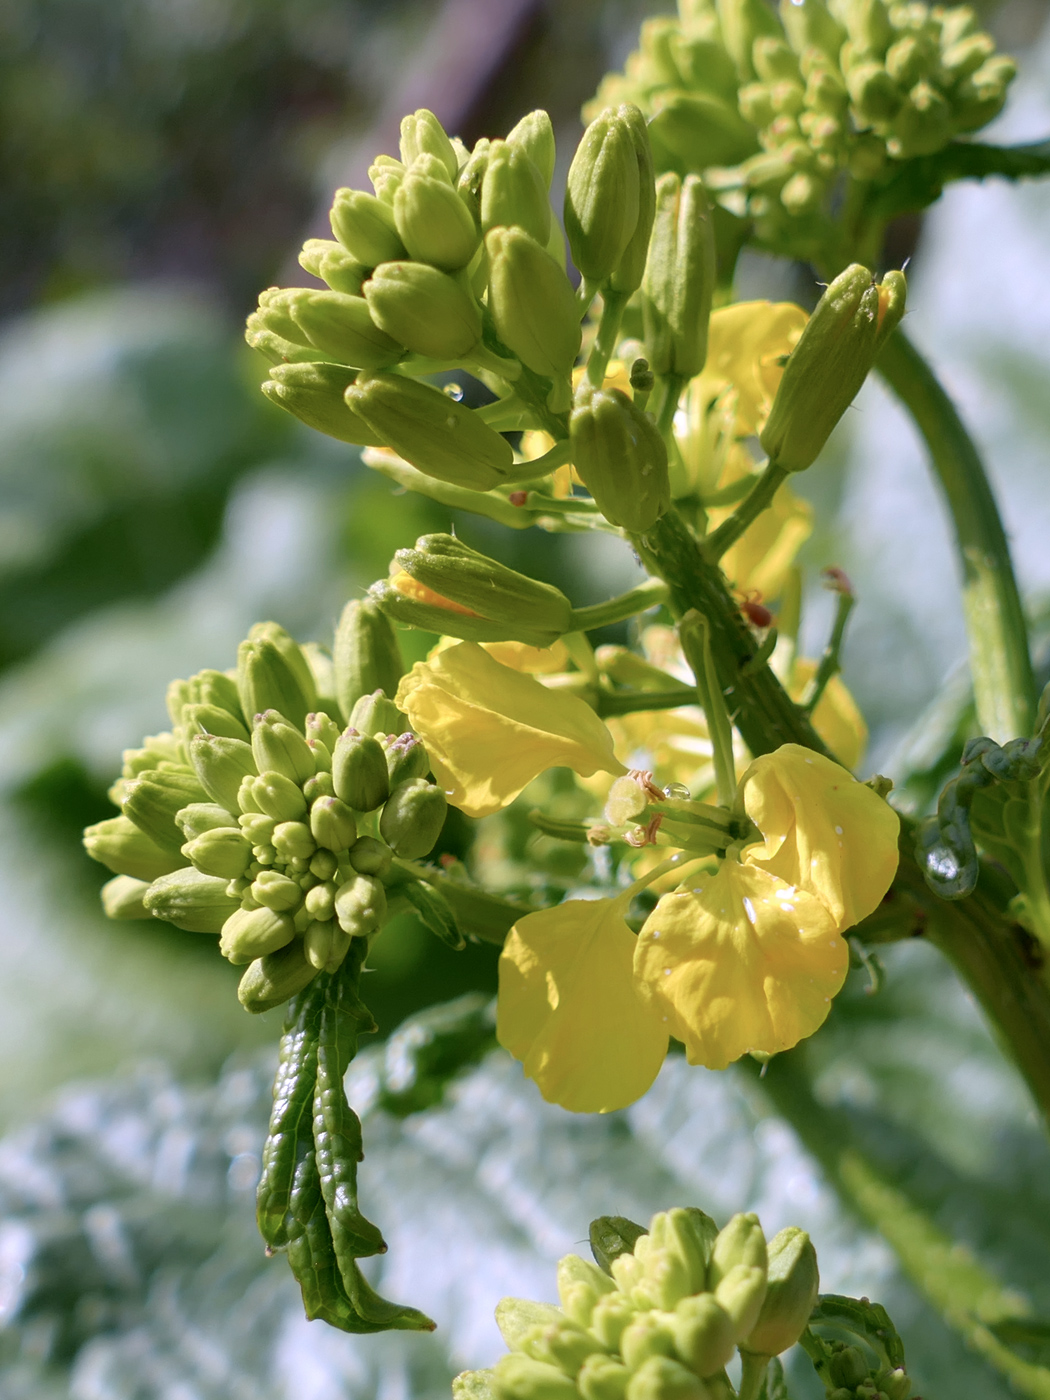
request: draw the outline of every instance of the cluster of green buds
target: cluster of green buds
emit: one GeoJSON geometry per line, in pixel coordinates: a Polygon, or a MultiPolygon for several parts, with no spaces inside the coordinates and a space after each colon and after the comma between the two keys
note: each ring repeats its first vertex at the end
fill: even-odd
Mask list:
{"type": "Polygon", "coordinates": [[[465,1373],[453,1384],[458,1400],[575,1400],[700,1400],[732,1394],[724,1368],[739,1349],[744,1370],[740,1397],[758,1395],[769,1361],[794,1345],[805,1330],[818,1296],[818,1261],[808,1234],[794,1227],[781,1231],[768,1244],[755,1214],[736,1214],[722,1230],[699,1208],[676,1208],[654,1216],[647,1231],[615,1216],[594,1222],[590,1234],[596,1265],[572,1253],[559,1261],[557,1279],[561,1307],[510,1298],[497,1305],[496,1318],[510,1351],[490,1371],[465,1373]]]}
{"type": "Polygon", "coordinates": [[[220,934],[220,950],[234,965],[247,965],[238,992],[247,1010],[258,1013],[285,1002],[322,972],[338,969],[355,938],[372,940],[388,916],[387,883],[404,879],[394,860],[416,860],[432,851],[446,815],[446,796],[430,781],[427,751],[389,699],[403,670],[396,638],[384,614],[368,601],[349,604],[341,620],[332,657],[317,647],[301,647],[276,623],[257,624],[239,648],[237,666],[229,672],[209,670],[171,684],[167,696],[172,729],[125,753],[122,776],[110,792],[122,813],[87,829],[86,850],[116,874],[103,890],[103,904],[112,918],[158,917],[186,930],[220,934]]]}
{"type": "Polygon", "coordinates": [[[640,48],[629,57],[624,72],[607,76],[591,106],[596,110],[613,102],[633,102],[652,115],[650,134],[657,169],[701,173],[728,212],[753,220],[758,241],[776,252],[811,259],[829,247],[838,180],[844,173],[860,183],[882,183],[903,160],[937,153],[956,137],[977,131],[1000,111],[1016,66],[980,28],[973,8],[887,0],[780,0],[778,10],[764,0],[680,0],[678,18],[652,18],[642,25],[640,48]]]}

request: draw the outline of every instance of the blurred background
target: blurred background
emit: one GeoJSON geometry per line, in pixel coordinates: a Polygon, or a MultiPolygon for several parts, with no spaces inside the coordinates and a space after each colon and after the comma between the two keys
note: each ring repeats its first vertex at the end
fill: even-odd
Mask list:
{"type": "MultiPolygon", "coordinates": [[[[546,1105],[499,1052],[441,1091],[412,1093],[411,1030],[367,1052],[352,1070],[355,1102],[367,1116],[363,1198],[392,1244],[383,1287],[438,1319],[437,1335],[351,1339],[304,1320],[287,1268],[263,1258],[251,1202],[280,1013],[248,1018],[212,939],[157,924],[108,924],[97,905],[105,872],[81,853],[80,828],[111,813],[105,794],[125,747],[166,725],[162,696],[169,678],[229,663],[249,624],[271,616],[303,639],[328,639],[342,603],[384,573],[393,550],[451,522],[447,512],[368,473],[352,449],[303,430],[257,392],[266,367],[242,343],[242,323],[262,287],[301,279],[294,255],[305,236],[322,236],[332,188],[362,183],[374,153],[395,150],[400,115],[426,105],[467,141],[503,131],[536,105],[553,113],[563,175],[580,130],[579,107],[633,46],[641,18],[669,7],[632,0],[166,0],[0,0],[0,859],[0,1396],[186,1400],[445,1395],[451,1374],[499,1354],[491,1307],[505,1292],[551,1297],[554,1259],[580,1244],[590,1216],[696,1203],[718,1215],[758,1208],[769,1231],[797,1222],[814,1231],[827,1288],[879,1297],[893,1308],[927,1399],[1008,1393],[908,1289],[887,1246],[848,1216],[794,1132],[748,1079],[668,1065],[650,1096],[624,1115],[578,1120],[546,1105]]],[[[851,983],[809,1056],[813,1091],[940,1222],[1049,1310],[1050,1158],[1022,1090],[949,971],[928,948],[888,948],[886,989],[873,999],[851,983]]],[[[950,542],[918,442],[885,393],[871,383],[800,490],[815,502],[818,525],[802,557],[809,581],[804,650],[819,654],[832,608],[817,575],[831,562],[848,569],[860,594],[846,650],[846,677],[873,730],[866,769],[900,777],[923,761],[912,730],[930,706],[963,703],[965,643],[950,542]]],[[[912,255],[909,332],[935,362],[990,461],[1033,615],[1045,616],[1049,576],[1050,185],[956,185],[924,220],[900,231],[912,255]]],[[[384,1039],[431,1004],[466,995],[480,1009],[496,987],[492,949],[453,954],[405,920],[377,949],[367,991],[384,1039]]],[[[469,541],[557,582],[580,605],[630,585],[637,565],[618,542],[515,533],[469,518],[453,522],[469,541]]],[[[1050,37],[1045,0],[1004,0],[984,17],[1022,72],[989,140],[1032,141],[1050,133],[1050,37]]],[[[803,269],[745,255],[739,295],[808,298],[813,280],[803,269]]]]}

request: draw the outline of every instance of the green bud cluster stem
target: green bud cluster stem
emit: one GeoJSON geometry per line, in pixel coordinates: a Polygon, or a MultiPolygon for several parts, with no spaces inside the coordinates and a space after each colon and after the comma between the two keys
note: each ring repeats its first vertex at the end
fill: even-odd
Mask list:
{"type": "Polygon", "coordinates": [[[288,1000],[321,973],[335,973],[356,938],[369,944],[386,921],[394,857],[416,860],[429,854],[445,821],[446,797],[428,778],[428,754],[381,688],[360,695],[359,686],[378,680],[393,691],[403,669],[390,623],[373,604],[350,603],[337,634],[334,665],[325,666],[274,623],[258,624],[241,645],[235,671],[205,671],[168,689],[172,730],[125,754],[123,774],[111,793],[122,814],[87,829],[85,847],[118,876],[102,892],[106,912],[117,918],[158,917],[186,930],[220,934],[220,950],[234,965],[247,965],[238,992],[247,1010],[262,1012],[288,1000]],[[319,693],[325,683],[333,683],[349,712],[347,724],[339,698],[319,693]]]}
{"type": "Polygon", "coordinates": [[[862,189],[886,184],[904,160],[936,154],[957,137],[977,131],[999,113],[1017,66],[980,27],[973,8],[873,0],[783,0],[777,8],[763,0],[680,0],[678,18],[652,18],[642,25],[640,48],[629,57],[624,72],[607,76],[586,113],[592,114],[615,103],[632,102],[651,115],[649,131],[657,170],[702,173],[725,212],[753,221],[757,241],[777,254],[830,262],[841,238],[840,181],[844,175],[862,189]]]}
{"type": "Polygon", "coordinates": [[[745,1370],[740,1395],[755,1400],[769,1360],[795,1344],[805,1329],[818,1296],[818,1262],[808,1235],[794,1227],[781,1232],[768,1244],[755,1214],[737,1214],[721,1231],[711,1218],[696,1208],[676,1208],[654,1216],[647,1231],[615,1218],[592,1225],[592,1249],[601,1268],[573,1254],[558,1263],[559,1307],[508,1297],[497,1306],[496,1319],[510,1351],[489,1371],[464,1373],[453,1385],[457,1400],[480,1396],[501,1400],[708,1400],[733,1394],[724,1368],[739,1349],[745,1370]]]}

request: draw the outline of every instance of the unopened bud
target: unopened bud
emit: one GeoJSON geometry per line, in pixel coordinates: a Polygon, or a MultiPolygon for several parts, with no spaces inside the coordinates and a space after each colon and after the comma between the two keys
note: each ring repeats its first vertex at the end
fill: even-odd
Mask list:
{"type": "Polygon", "coordinates": [[[818,1296],[819,1278],[816,1253],[807,1233],[796,1227],[790,1227],[779,1232],[768,1245],[768,1290],[757,1322],[742,1344],[745,1350],[769,1356],[779,1355],[796,1343],[807,1325],[818,1296]]]}
{"type": "Polygon", "coordinates": [[[182,832],[176,821],[177,813],[188,804],[201,799],[206,795],[196,774],[184,770],[165,769],[148,771],[127,784],[124,789],[123,812],[156,844],[166,848],[179,849],[183,843],[182,832]]]}
{"type": "Polygon", "coordinates": [[[721,1370],[733,1355],[737,1335],[734,1322],[711,1293],[702,1293],[697,1295],[682,1298],[676,1308],[672,1328],[676,1352],[680,1360],[702,1377],[710,1376],[721,1370]]]}
{"type": "Polygon", "coordinates": [[[454,147],[436,116],[429,109],[421,108],[414,113],[403,118],[400,125],[400,150],[402,162],[407,166],[424,154],[430,154],[440,160],[446,170],[450,180],[454,180],[457,174],[458,162],[454,147]]]}
{"type": "Polygon", "coordinates": [[[313,756],[302,734],[285,720],[277,710],[268,710],[256,717],[251,739],[252,752],[260,772],[271,770],[282,774],[299,786],[316,771],[313,756]]]}
{"type": "MultiPolygon", "coordinates": [[[[344,609],[336,630],[333,652],[336,698],[344,714],[349,715],[358,699],[379,689],[391,697],[395,694],[404,669],[400,648],[392,623],[373,599],[366,598],[349,602],[344,609]]],[[[318,735],[326,744],[328,739],[318,735]]]]}
{"type": "Polygon", "coordinates": [[[310,860],[316,850],[316,843],[311,834],[309,827],[303,821],[287,821],[275,825],[272,841],[279,857],[287,861],[295,859],[310,860]]]}
{"type": "Polygon", "coordinates": [[[155,880],[143,897],[144,906],[153,916],[171,923],[176,927],[191,932],[218,933],[223,927],[225,921],[238,906],[238,901],[229,897],[226,888],[229,880],[204,874],[191,867],[185,867],[155,880]]]}
{"type": "MultiPolygon", "coordinates": [[[[307,700],[308,712],[317,709],[316,683],[309,663],[303,650],[291,635],[275,621],[255,623],[249,630],[247,640],[254,642],[266,642],[274,646],[287,665],[307,700]]],[[[244,710],[245,717],[250,720],[267,708],[282,709],[279,705],[257,707],[254,711],[244,710]]],[[[294,724],[301,725],[301,718],[287,710],[280,711],[294,724]]],[[[240,680],[238,676],[237,685],[240,694],[240,680]]]]}
{"type": "Polygon", "coordinates": [[[606,1355],[594,1354],[587,1358],[576,1377],[577,1389],[584,1400],[623,1400],[631,1372],[619,1361],[606,1355]]]}
{"type": "Polygon", "coordinates": [[[83,843],[88,854],[115,873],[146,881],[152,881],[183,866],[184,857],[172,847],[160,847],[126,816],[121,815],[86,827],[83,836],[83,843]]]}
{"type": "Polygon", "coordinates": [[[335,899],[335,912],[340,926],[350,937],[370,935],[381,927],[386,917],[386,897],[384,887],[377,878],[365,875],[358,875],[347,881],[338,889],[335,899]]]}
{"type": "Polygon", "coordinates": [[[212,704],[188,703],[182,709],[182,725],[187,738],[195,734],[207,734],[235,738],[245,741],[249,738],[248,731],[238,715],[232,714],[224,708],[212,704]]]}
{"type": "Polygon", "coordinates": [[[551,214],[546,182],[524,146],[510,141],[492,144],[481,190],[481,224],[484,232],[499,226],[517,226],[544,247],[550,235],[551,214]]]}
{"type": "Polygon", "coordinates": [[[912,1393],[911,1381],[903,1367],[893,1369],[885,1368],[879,1371],[874,1379],[874,1385],[878,1393],[886,1396],[886,1400],[908,1400],[912,1393]]]}
{"type": "Polygon", "coordinates": [[[856,395],[873,364],[882,330],[887,336],[904,311],[904,287],[895,279],[887,298],[880,327],[880,291],[868,269],[854,263],[828,286],[788,361],[760,440],[770,459],[789,472],[804,470],[813,463],[838,421],[856,395]]]}
{"type": "Polygon", "coordinates": [[[517,1353],[511,1353],[500,1358],[491,1374],[491,1384],[496,1400],[579,1400],[575,1383],[558,1368],[517,1353]]]}
{"type": "Polygon", "coordinates": [[[265,771],[251,783],[251,793],[259,809],[277,822],[298,821],[305,816],[307,809],[306,801],[300,787],[282,774],[274,771],[265,771]]]}
{"type": "Polygon", "coordinates": [[[250,746],[241,740],[219,737],[195,736],[190,743],[190,757],[201,786],[214,801],[233,813],[239,811],[238,796],[241,783],[245,776],[254,777],[257,771],[250,746]]]}
{"type": "Polygon", "coordinates": [[[474,219],[480,224],[480,206],[481,190],[493,143],[484,137],[479,139],[466,161],[460,169],[456,178],[456,186],[457,192],[474,219]]]}
{"type": "Polygon", "coordinates": [[[693,174],[682,180],[670,171],[660,177],[656,189],[656,215],[643,284],[643,318],[647,354],[654,373],[692,378],[701,372],[706,361],[709,318],[716,278],[714,220],[701,179],[693,174]]]}
{"type": "Polygon", "coordinates": [[[506,136],[506,144],[519,147],[527,153],[539,171],[545,187],[549,189],[554,171],[556,155],[554,130],[550,118],[546,110],[538,109],[523,116],[506,136]]]}
{"type": "Polygon", "coordinates": [[[619,389],[604,389],[588,392],[584,389],[570,415],[570,435],[574,466],[604,515],[612,523],[636,533],[646,533],[670,506],[670,488],[666,448],[654,422],[619,389]]]}
{"type": "Polygon", "coordinates": [[[385,756],[382,747],[375,738],[349,730],[341,736],[333,754],[333,781],[337,796],[354,810],[364,812],[372,811],[386,801],[389,789],[385,756]]]}
{"type": "Polygon", "coordinates": [[[390,260],[378,266],[362,290],[374,320],[387,333],[416,354],[439,360],[457,360],[467,358],[478,346],[482,330],[480,310],[468,289],[458,280],[428,263],[390,260]]]}
{"type": "Polygon", "coordinates": [[[228,916],[221,926],[220,952],[233,964],[241,965],[275,952],[290,943],[295,932],[292,920],[286,913],[262,907],[249,910],[239,908],[228,916]]]}
{"type": "Polygon", "coordinates": [[[568,175],[564,212],[565,226],[573,261],[583,276],[597,283],[604,282],[617,267],[639,222],[639,170],[631,119],[637,109],[622,105],[619,109],[607,108],[588,126],[574,156],[568,175]]]}
{"type": "Polygon", "coordinates": [[[334,972],[342,963],[350,946],[350,938],[332,918],[322,921],[313,921],[307,927],[303,937],[304,952],[309,962],[319,971],[334,972]]]}
{"type": "Polygon", "coordinates": [[[624,1293],[615,1291],[599,1299],[595,1305],[589,1326],[594,1335],[610,1350],[618,1350],[624,1330],[637,1315],[638,1309],[624,1293]]]}
{"type": "Polygon", "coordinates": [[[277,823],[274,818],[262,813],[253,812],[241,814],[238,820],[241,828],[252,846],[271,844],[277,823]]]}
{"type": "Polygon", "coordinates": [[[238,989],[238,998],[246,1010],[254,1014],[259,1014],[282,1004],[306,986],[317,975],[317,971],[305,956],[301,939],[294,939],[276,952],[254,960],[242,976],[238,989]]]}
{"type": "Polygon", "coordinates": [[[637,1314],[624,1331],[620,1340],[620,1351],[624,1361],[631,1370],[635,1370],[647,1359],[654,1356],[672,1357],[675,1353],[673,1328],[674,1314],[660,1311],[647,1311],[637,1314]]]}
{"type": "Polygon", "coordinates": [[[295,324],[312,344],[322,351],[337,358],[340,363],[359,369],[379,369],[394,364],[404,354],[404,347],[375,324],[367,302],[363,297],[329,290],[295,288],[283,293],[287,310],[295,324]]]}
{"type": "Polygon", "coordinates": [[[837,1385],[852,1389],[869,1378],[870,1369],[864,1354],[859,1348],[852,1346],[845,1346],[832,1357],[828,1367],[830,1377],[837,1385]]]}
{"type": "Polygon", "coordinates": [[[407,723],[405,717],[383,691],[377,690],[358,697],[350,713],[349,727],[364,735],[370,736],[400,734],[405,730],[407,723]]]}
{"type": "Polygon", "coordinates": [[[393,852],[384,842],[369,836],[362,836],[350,846],[348,857],[351,866],[357,873],[382,877],[389,870],[393,857],[393,852]]]}
{"type": "Polygon", "coordinates": [[[117,920],[149,919],[150,915],[143,902],[143,898],[150,886],[150,882],[125,875],[118,875],[104,884],[100,893],[104,911],[109,918],[117,920]]]}
{"type": "Polygon", "coordinates": [[[713,1243],[708,1274],[709,1287],[713,1288],[728,1274],[729,1270],[739,1265],[766,1270],[768,1261],[766,1241],[757,1215],[753,1213],[737,1213],[718,1234],[713,1243]]]}
{"type": "Polygon", "coordinates": [[[423,741],[414,733],[405,733],[400,735],[387,745],[385,749],[388,773],[391,791],[403,782],[418,778],[425,778],[430,769],[430,759],[423,741]]]}
{"type": "Polygon", "coordinates": [[[390,793],[381,813],[379,827],[381,837],[392,849],[396,855],[404,859],[419,859],[429,854],[440,834],[447,812],[447,800],[441,789],[423,779],[413,779],[402,783],[390,793]]]}
{"type": "Polygon", "coordinates": [[[308,426],[340,441],[363,446],[382,446],[382,440],[349,406],[345,398],[346,389],[356,379],[357,371],[342,365],[319,362],[301,364],[279,364],[272,367],[269,378],[262,384],[262,391],[270,400],[297,417],[308,426]]]}
{"type": "Polygon", "coordinates": [[[652,149],[644,117],[636,107],[628,106],[622,109],[631,139],[638,171],[638,214],[634,229],[621,257],[609,278],[609,285],[612,290],[626,296],[633,294],[642,283],[653,226],[656,203],[652,149]]]}
{"type": "Polygon", "coordinates": [[[513,451],[509,442],[466,407],[431,386],[401,376],[378,374],[363,376],[347,389],[347,402],[390,447],[424,474],[461,486],[486,491],[503,481],[513,464],[513,451]]]}
{"type": "Polygon", "coordinates": [[[360,294],[361,285],[368,275],[369,269],[354,259],[340,243],[331,240],[311,239],[304,244],[298,259],[301,267],[312,275],[324,281],[334,290],[356,296],[360,294]]]}
{"type": "Polygon", "coordinates": [[[328,851],[341,852],[354,844],[357,839],[356,819],[348,806],[337,797],[322,796],[314,800],[310,809],[310,831],[317,845],[328,851]]]}
{"type": "Polygon", "coordinates": [[[775,13],[764,0],[719,0],[718,16],[723,43],[734,63],[741,81],[748,81],[755,76],[752,60],[754,42],[762,37],[783,38],[783,31],[775,13]]]}
{"type": "Polygon", "coordinates": [[[579,313],[573,290],[563,270],[540,243],[519,227],[495,227],[486,234],[485,244],[489,259],[489,303],[499,339],[533,372],[552,379],[569,377],[581,344],[579,313]]]}
{"type": "Polygon", "coordinates": [[[230,880],[239,878],[243,874],[251,860],[251,846],[238,826],[212,828],[189,841],[183,848],[183,852],[196,868],[205,874],[230,880]]]}
{"type": "Polygon", "coordinates": [[[563,1314],[554,1305],[513,1297],[504,1297],[497,1304],[495,1310],[495,1321],[506,1344],[512,1351],[519,1350],[525,1337],[537,1327],[557,1325],[564,1321],[563,1314]]]}
{"type": "Polygon", "coordinates": [[[767,1281],[765,1268],[738,1264],[729,1269],[714,1288],[714,1296],[733,1322],[735,1339],[742,1339],[750,1333],[756,1324],[766,1293],[767,1281]]]}
{"type": "Polygon", "coordinates": [[[708,1391],[697,1376],[678,1362],[663,1356],[650,1356],[631,1377],[626,1390],[626,1400],[708,1400],[708,1391]]]}
{"type": "Polygon", "coordinates": [[[557,1366],[567,1374],[575,1376],[586,1359],[600,1350],[600,1345],[592,1335],[563,1318],[557,1323],[537,1326],[528,1330],[519,1343],[520,1350],[538,1361],[557,1366]]]}
{"type": "Polygon", "coordinates": [[[410,168],[395,193],[393,205],[397,229],[411,258],[449,272],[465,267],[478,248],[480,233],[469,210],[448,179],[437,179],[410,168]]]}
{"type": "Polygon", "coordinates": [[[392,208],[376,197],[363,192],[343,188],[336,191],[330,217],[333,234],[358,263],[370,268],[382,263],[402,258],[406,251],[398,233],[392,208]]]}
{"type": "Polygon", "coordinates": [[[877,62],[864,62],[851,67],[845,75],[848,89],[855,111],[864,125],[892,120],[900,109],[905,96],[884,66],[877,62]]]}
{"type": "Polygon", "coordinates": [[[259,905],[276,913],[293,913],[299,906],[302,900],[302,890],[297,881],[275,870],[261,870],[252,882],[250,893],[259,905]]]}
{"type": "Polygon", "coordinates": [[[567,1317],[581,1327],[589,1327],[596,1302],[616,1289],[612,1279],[591,1263],[571,1253],[560,1260],[557,1269],[557,1285],[561,1305],[567,1317]]]}

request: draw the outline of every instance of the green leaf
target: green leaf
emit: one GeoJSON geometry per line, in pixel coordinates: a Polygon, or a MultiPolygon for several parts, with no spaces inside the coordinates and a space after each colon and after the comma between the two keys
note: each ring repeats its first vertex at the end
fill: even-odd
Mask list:
{"type": "Polygon", "coordinates": [[[603,1216],[592,1221],[589,1230],[590,1247],[597,1263],[607,1273],[611,1273],[612,1262],[620,1255],[633,1252],[637,1240],[647,1233],[647,1228],[621,1216],[603,1216]]]}
{"type": "Polygon", "coordinates": [[[866,213],[878,219],[889,219],[901,214],[923,209],[938,200],[947,182],[963,179],[984,179],[990,176],[998,176],[1014,181],[1025,178],[1036,178],[1050,174],[1050,139],[1039,142],[1007,147],[1001,147],[976,142],[954,141],[934,155],[918,157],[896,164],[889,179],[874,191],[866,207],[866,213]]]}
{"type": "Polygon", "coordinates": [[[401,886],[399,892],[412,904],[425,926],[443,942],[456,951],[460,951],[467,945],[451,907],[440,891],[422,881],[414,881],[401,886]]]}
{"type": "Polygon", "coordinates": [[[810,1320],[810,1326],[826,1324],[845,1329],[868,1344],[876,1353],[884,1365],[892,1368],[905,1367],[904,1346],[884,1307],[870,1302],[867,1298],[855,1299],[849,1297],[829,1294],[820,1296],[810,1320]]]}

